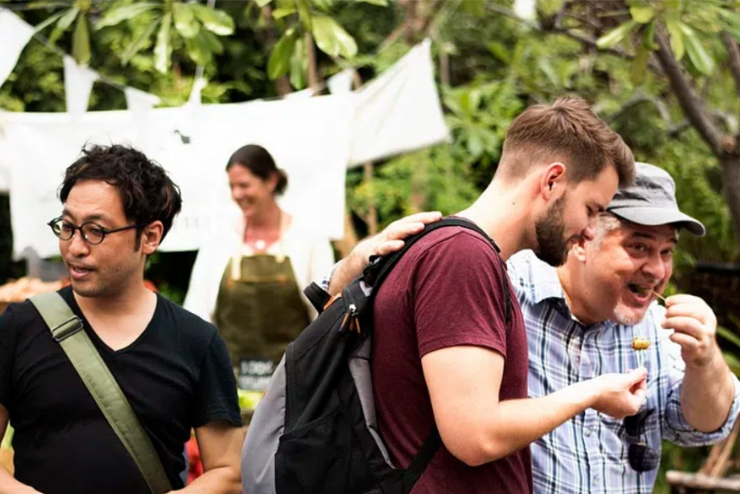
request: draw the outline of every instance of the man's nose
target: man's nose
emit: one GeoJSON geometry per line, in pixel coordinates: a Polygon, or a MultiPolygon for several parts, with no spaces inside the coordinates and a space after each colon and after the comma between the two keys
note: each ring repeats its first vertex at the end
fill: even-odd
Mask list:
{"type": "Polygon", "coordinates": [[[663,280],[667,273],[666,265],[663,259],[660,254],[656,252],[648,257],[645,263],[642,268],[642,271],[649,275],[657,280],[663,280]]]}
{"type": "Polygon", "coordinates": [[[80,257],[85,255],[89,253],[90,246],[84,239],[81,231],[76,231],[70,240],[68,240],[69,244],[68,250],[70,254],[76,257],[80,257]]]}
{"type": "Polygon", "coordinates": [[[591,241],[595,239],[596,233],[596,229],[595,224],[596,223],[592,222],[582,231],[582,237],[588,241],[591,241]]]}

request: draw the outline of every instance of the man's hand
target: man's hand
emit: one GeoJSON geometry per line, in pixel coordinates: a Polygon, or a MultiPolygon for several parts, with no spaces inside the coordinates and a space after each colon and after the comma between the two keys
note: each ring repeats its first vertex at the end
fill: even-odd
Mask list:
{"type": "Polygon", "coordinates": [[[386,255],[401,250],[404,245],[403,239],[420,232],[424,229],[425,225],[441,220],[442,216],[441,212],[422,212],[405,217],[392,223],[377,235],[368,238],[359,243],[350,254],[350,257],[357,257],[360,262],[364,265],[368,264],[370,256],[375,255],[386,255]]]}
{"type": "Polygon", "coordinates": [[[667,309],[662,327],[667,329],[671,329],[675,331],[669,338],[682,347],[682,356],[687,366],[702,367],[712,362],[717,358],[722,358],[715,336],[716,334],[717,320],[713,311],[701,298],[690,295],[683,294],[667,297],[665,304],[667,309]]]}
{"type": "Polygon", "coordinates": [[[357,244],[350,254],[338,265],[331,279],[328,292],[333,295],[338,293],[353,279],[360,275],[365,267],[369,262],[369,258],[373,255],[386,255],[402,249],[404,245],[403,239],[422,231],[425,225],[438,221],[443,218],[441,212],[422,212],[402,218],[392,223],[377,235],[368,238],[357,244]]]}
{"type": "Polygon", "coordinates": [[[594,402],[591,407],[600,412],[618,419],[637,413],[645,400],[647,388],[647,370],[641,367],[624,374],[615,373],[605,374],[583,383],[590,387],[595,396],[594,402]]]}

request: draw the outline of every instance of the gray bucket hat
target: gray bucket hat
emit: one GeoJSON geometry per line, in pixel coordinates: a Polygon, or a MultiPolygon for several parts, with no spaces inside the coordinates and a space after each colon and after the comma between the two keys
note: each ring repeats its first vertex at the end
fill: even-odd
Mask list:
{"type": "Polygon", "coordinates": [[[681,212],[678,207],[675,196],[675,182],[667,172],[653,165],[636,162],[637,175],[635,184],[625,188],[620,188],[607,208],[607,211],[621,218],[640,225],[653,226],[672,224],[685,229],[697,236],[703,236],[707,233],[704,225],[697,220],[681,212]]]}

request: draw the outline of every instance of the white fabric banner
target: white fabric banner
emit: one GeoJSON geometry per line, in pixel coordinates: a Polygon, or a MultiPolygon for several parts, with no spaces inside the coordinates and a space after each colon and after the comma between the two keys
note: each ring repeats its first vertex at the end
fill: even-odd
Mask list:
{"type": "Polygon", "coordinates": [[[99,75],[94,71],[86,67],[78,65],[74,59],[70,56],[63,56],[66,106],[67,112],[75,115],[79,115],[87,111],[91,91],[95,81],[99,79],[99,75]]]}
{"type": "Polygon", "coordinates": [[[352,91],[355,71],[354,69],[345,69],[326,80],[330,93],[335,94],[343,94],[352,91]]]}
{"type": "Polygon", "coordinates": [[[124,91],[127,107],[127,109],[136,112],[149,110],[160,103],[160,99],[158,96],[130,87],[126,87],[124,91]]]}
{"type": "Polygon", "coordinates": [[[368,162],[419,149],[450,140],[450,133],[445,123],[434,78],[434,71],[431,56],[431,41],[428,39],[415,47],[396,64],[357,92],[358,103],[354,120],[352,145],[349,166],[358,166],[368,162]]]}
{"type": "Polygon", "coordinates": [[[6,9],[0,8],[0,88],[13,70],[18,60],[19,56],[34,33],[34,28],[19,17],[6,9]]]}
{"type": "Polygon", "coordinates": [[[42,257],[58,255],[58,241],[45,224],[63,209],[56,195],[65,169],[79,157],[84,144],[131,144],[164,166],[181,189],[184,200],[183,209],[161,247],[165,251],[195,250],[211,231],[232,225],[239,212],[231,200],[225,168],[229,156],[242,145],[256,143],[267,148],[289,177],[289,186],[280,203],[297,220],[335,238],[343,237],[346,164],[348,160],[353,103],[350,95],[293,100],[153,109],[147,113],[147,132],[140,132],[132,111],[88,112],[76,117],[65,113],[41,114],[0,112],[0,136],[4,137],[3,161],[10,165],[11,209],[15,256],[19,256],[25,248],[31,247],[42,257]]]}

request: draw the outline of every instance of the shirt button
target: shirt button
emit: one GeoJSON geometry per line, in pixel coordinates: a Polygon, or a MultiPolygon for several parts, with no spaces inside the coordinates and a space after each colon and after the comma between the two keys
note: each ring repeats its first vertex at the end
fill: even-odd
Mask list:
{"type": "Polygon", "coordinates": [[[588,427],[585,431],[585,436],[589,438],[592,432],[592,428],[588,427]]]}

